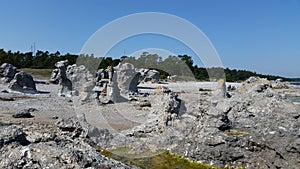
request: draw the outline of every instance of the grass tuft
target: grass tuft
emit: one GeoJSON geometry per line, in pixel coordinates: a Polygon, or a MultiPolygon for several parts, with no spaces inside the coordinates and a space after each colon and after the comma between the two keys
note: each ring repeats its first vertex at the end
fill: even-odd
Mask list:
{"type": "Polygon", "coordinates": [[[28,68],[24,68],[22,69],[18,69],[18,71],[23,71],[32,75],[34,79],[48,79],[46,80],[50,79],[51,75],[53,69],[34,69],[28,68]]]}
{"type": "Polygon", "coordinates": [[[200,93],[202,91],[208,92],[209,91],[213,91],[211,89],[207,89],[199,88],[200,93]]]}
{"type": "Polygon", "coordinates": [[[242,136],[250,134],[249,133],[245,131],[231,130],[224,132],[228,135],[233,136],[242,136]]]}

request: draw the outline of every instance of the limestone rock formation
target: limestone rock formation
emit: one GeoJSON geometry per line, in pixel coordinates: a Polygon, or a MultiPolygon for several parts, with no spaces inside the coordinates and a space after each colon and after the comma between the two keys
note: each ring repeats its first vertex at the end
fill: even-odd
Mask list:
{"type": "Polygon", "coordinates": [[[74,65],[69,65],[67,68],[67,75],[68,79],[70,79],[72,83],[73,91],[75,95],[79,96],[79,100],[83,102],[89,102],[96,99],[95,98],[93,88],[95,87],[95,83],[93,75],[88,71],[84,65],[77,66],[76,64],[72,64],[74,65]]]}
{"type": "Polygon", "coordinates": [[[5,82],[6,83],[10,82],[14,77],[16,73],[17,72],[16,67],[11,64],[7,63],[3,63],[0,67],[0,73],[1,81],[5,82]]]}
{"type": "Polygon", "coordinates": [[[113,68],[111,67],[110,67],[106,70],[101,70],[97,72],[100,72],[97,78],[97,82],[98,89],[93,89],[98,91],[98,96],[101,101],[101,97],[111,101],[115,103],[120,102],[122,102],[130,100],[132,96],[138,93],[138,89],[137,86],[139,83],[140,76],[141,74],[135,70],[134,66],[132,64],[128,63],[121,63],[117,66],[113,68]]]}
{"type": "Polygon", "coordinates": [[[58,78],[59,70],[60,69],[54,69],[51,74],[51,76],[49,82],[54,84],[58,84],[59,82],[58,78]]]}
{"type": "Polygon", "coordinates": [[[112,101],[112,94],[113,90],[112,88],[113,82],[114,68],[110,66],[106,69],[99,69],[96,74],[96,79],[95,77],[96,85],[94,89],[93,89],[97,94],[96,98],[99,102],[100,103],[110,103],[108,102],[112,101]]]}
{"type": "Polygon", "coordinates": [[[51,77],[50,81],[54,82],[58,81],[58,83],[60,86],[60,88],[58,92],[58,95],[63,96],[71,96],[72,92],[72,83],[70,79],[68,78],[66,73],[68,64],[68,60],[63,60],[65,61],[60,61],[55,64],[55,67],[57,67],[57,69],[53,71],[51,77]]]}
{"type": "MultiPolygon", "coordinates": [[[[73,83],[74,90],[78,91],[80,99],[85,93],[94,92],[91,88],[100,84],[101,97],[109,96],[110,91],[123,97],[127,102],[117,103],[113,105],[105,105],[101,107],[88,103],[75,110],[77,117],[72,116],[71,104],[66,108],[57,110],[68,110],[68,114],[61,113],[51,114],[57,109],[48,111],[41,105],[35,105],[39,110],[32,119],[12,119],[10,123],[4,124],[0,122],[0,168],[131,168],[122,163],[102,156],[99,152],[99,148],[117,148],[130,147],[130,153],[153,155],[152,153],[161,150],[169,150],[173,153],[179,154],[193,161],[199,161],[219,167],[272,168],[299,168],[300,164],[300,111],[300,107],[273,88],[272,81],[255,77],[249,79],[235,89],[231,86],[226,89],[233,95],[229,98],[224,97],[224,82],[220,83],[221,95],[216,105],[212,106],[211,101],[214,93],[208,92],[204,95],[199,94],[197,89],[189,93],[189,90],[181,90],[176,93],[169,89],[176,90],[172,85],[165,84],[155,89],[155,85],[149,84],[149,89],[141,89],[136,100],[127,101],[125,97],[133,93],[126,85],[121,85],[117,83],[123,80],[128,84],[132,77],[124,71],[125,76],[120,76],[120,70],[115,69],[109,73],[108,69],[100,70],[96,79],[82,66],[71,65],[67,68],[66,75],[73,83]],[[125,128],[121,123],[123,128],[114,132],[101,128],[103,122],[111,122],[120,121],[118,114],[126,111],[125,117],[135,124],[125,128]],[[35,123],[44,112],[49,121],[45,124],[35,123]],[[98,118],[101,112],[109,118],[104,119],[98,118]],[[85,116],[92,115],[87,118],[90,123],[86,122],[85,116]],[[150,93],[141,93],[148,90],[150,93]],[[124,93],[119,92],[124,89],[124,93]],[[93,124],[99,128],[91,126],[93,124]]],[[[19,106],[20,104],[32,102],[34,99],[19,100],[16,96],[21,94],[0,92],[6,98],[14,98],[9,100],[0,98],[2,104],[19,106]]],[[[52,95],[51,103],[64,102],[58,105],[69,104],[67,98],[62,98],[52,95]]],[[[40,96],[36,98],[44,98],[35,103],[39,104],[47,100],[48,96],[40,96]]],[[[3,112],[14,112],[4,106],[3,112]]],[[[126,69],[133,70],[131,66],[127,64],[126,69]]],[[[29,111],[27,104],[24,112],[29,111]]],[[[1,119],[8,116],[3,113],[1,119]]]]}
{"type": "Polygon", "coordinates": [[[287,82],[283,82],[282,79],[277,79],[274,81],[270,81],[272,88],[277,89],[288,89],[289,87],[289,83],[287,82]]]}
{"type": "Polygon", "coordinates": [[[160,124],[160,126],[164,125],[165,126],[171,125],[172,121],[174,120],[180,115],[181,101],[178,97],[178,95],[173,92],[171,92],[170,91],[168,100],[166,100],[164,109],[163,116],[161,119],[160,124]]]}
{"type": "Polygon", "coordinates": [[[10,83],[8,87],[9,89],[17,91],[22,92],[36,93],[37,91],[35,83],[32,76],[31,75],[21,71],[22,72],[17,73],[14,78],[10,83]]]}
{"type": "Polygon", "coordinates": [[[139,84],[140,74],[140,73],[135,71],[134,65],[133,65],[129,63],[122,63],[115,67],[116,73],[116,81],[120,90],[121,95],[123,95],[123,97],[127,97],[125,95],[129,94],[131,92],[138,92],[137,85],[139,84]]]}
{"type": "Polygon", "coordinates": [[[96,78],[82,65],[78,66],[74,64],[75,65],[69,65],[66,69],[67,61],[61,61],[56,63],[56,67],[59,68],[53,71],[50,81],[54,82],[58,81],[61,88],[59,92],[62,96],[67,90],[69,94],[71,90],[74,94],[78,96],[82,102],[89,102],[96,99],[99,103],[121,102],[130,100],[132,96],[138,93],[137,85],[139,85],[140,73],[135,71],[135,69],[133,65],[129,63],[120,64],[114,68],[110,67],[106,69],[101,69],[96,72],[96,78]]]}
{"type": "MultiPolygon", "coordinates": [[[[195,102],[189,103],[189,106],[194,105],[196,109],[189,109],[179,116],[174,113],[165,114],[161,109],[157,109],[153,106],[152,117],[148,122],[129,130],[123,133],[130,138],[143,138],[147,143],[141,143],[137,140],[131,142],[127,140],[127,143],[138,147],[145,144],[149,147],[153,147],[169,149],[173,152],[183,155],[188,158],[195,161],[199,161],[219,167],[231,166],[234,167],[257,168],[298,168],[300,165],[300,142],[299,144],[300,128],[299,124],[300,116],[299,107],[272,89],[268,80],[259,78],[252,78],[243,83],[237,90],[231,91],[233,94],[231,98],[222,99],[218,100],[217,106],[212,106],[209,99],[205,100],[202,98],[199,105],[195,102]]],[[[154,105],[165,106],[165,110],[172,110],[171,107],[178,111],[177,106],[168,106],[168,99],[164,99],[166,95],[157,95],[157,99],[165,104],[152,103],[154,105]]]]}
{"type": "Polygon", "coordinates": [[[174,148],[175,152],[186,153],[186,157],[194,160],[198,160],[218,166],[222,167],[226,166],[242,166],[248,168],[296,168],[300,165],[299,156],[300,149],[299,138],[300,131],[299,124],[299,112],[294,104],[284,98],[278,93],[274,91],[270,88],[268,80],[259,78],[250,78],[237,90],[231,98],[222,101],[217,105],[222,105],[222,108],[209,110],[218,112],[214,113],[210,113],[201,116],[196,120],[197,125],[193,127],[192,131],[188,133],[187,138],[179,147],[174,148]],[[185,144],[187,142],[190,144],[185,144]]]}
{"type": "MultiPolygon", "coordinates": [[[[30,124],[24,125],[21,127],[14,124],[6,124],[0,123],[0,168],[101,168],[106,169],[110,168],[121,169],[137,168],[133,166],[128,166],[120,162],[103,156],[97,150],[96,144],[87,137],[87,138],[72,134],[72,131],[62,131],[50,125],[30,124]]],[[[78,128],[76,131],[80,131],[78,128]]]]}
{"type": "Polygon", "coordinates": [[[159,82],[160,75],[159,71],[151,69],[139,69],[136,71],[140,72],[141,76],[140,77],[140,83],[146,82],[157,83],[159,82]]]}
{"type": "Polygon", "coordinates": [[[271,82],[268,80],[263,78],[255,77],[251,77],[246,80],[246,81],[242,83],[242,85],[238,90],[239,93],[244,93],[257,92],[261,92],[265,90],[266,88],[271,87],[271,82]]]}
{"type": "Polygon", "coordinates": [[[216,89],[215,90],[213,94],[213,99],[217,100],[225,98],[226,94],[226,81],[224,79],[220,79],[217,83],[216,89]]]}

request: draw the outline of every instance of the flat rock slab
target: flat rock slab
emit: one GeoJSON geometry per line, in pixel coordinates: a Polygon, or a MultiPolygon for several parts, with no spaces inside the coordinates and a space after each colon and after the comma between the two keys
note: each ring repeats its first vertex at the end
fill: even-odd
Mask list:
{"type": "Polygon", "coordinates": [[[34,108],[27,108],[29,109],[24,109],[19,111],[16,113],[12,115],[12,117],[17,118],[30,118],[35,117],[30,113],[38,110],[34,108]]]}

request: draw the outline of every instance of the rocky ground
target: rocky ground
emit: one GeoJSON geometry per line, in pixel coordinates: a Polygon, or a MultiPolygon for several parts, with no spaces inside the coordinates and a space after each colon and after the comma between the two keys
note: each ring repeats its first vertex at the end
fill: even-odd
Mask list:
{"type": "Polygon", "coordinates": [[[95,168],[133,168],[122,163],[103,156],[96,150],[94,144],[87,136],[84,132],[90,129],[83,129],[78,120],[64,121],[64,119],[76,118],[71,98],[57,97],[57,85],[41,84],[37,84],[40,94],[25,94],[14,92],[7,93],[6,85],[1,85],[0,103],[1,107],[0,114],[0,164],[0,168],[86,168],[90,167],[95,168]],[[12,116],[19,114],[18,119],[12,116]],[[26,113],[30,113],[32,116],[26,116],[26,113]]]}
{"type": "MultiPolygon", "coordinates": [[[[252,168],[300,168],[300,106],[287,99],[283,89],[273,89],[269,86],[257,82],[238,84],[233,83],[228,85],[235,86],[236,90],[228,91],[229,98],[213,98],[215,88],[218,83],[206,82],[172,82],[157,84],[145,83],[138,86],[141,94],[136,96],[132,101],[112,104],[98,105],[96,101],[81,103],[76,97],[62,97],[57,95],[58,91],[57,85],[40,82],[36,84],[38,94],[26,94],[10,91],[5,84],[0,84],[0,168],[134,168],[123,163],[103,156],[95,148],[107,149],[121,156],[135,156],[139,158],[150,156],[161,150],[169,150],[194,161],[199,161],[219,167],[230,166],[252,168]],[[162,87],[157,86],[166,86],[179,97],[172,96],[167,92],[162,92],[162,87]],[[130,147],[128,151],[124,152],[116,151],[122,147],[130,147]],[[176,116],[172,113],[167,114],[163,112],[176,110],[176,116]]],[[[288,86],[291,91],[297,94],[298,88],[288,86]]]]}

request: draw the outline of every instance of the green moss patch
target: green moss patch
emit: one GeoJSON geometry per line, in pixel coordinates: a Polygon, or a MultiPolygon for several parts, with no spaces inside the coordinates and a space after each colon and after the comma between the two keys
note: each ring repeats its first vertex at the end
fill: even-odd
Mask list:
{"type": "Polygon", "coordinates": [[[170,152],[166,150],[162,150],[152,155],[141,158],[138,158],[138,155],[126,154],[126,152],[130,152],[132,149],[128,147],[120,147],[120,148],[112,150],[107,151],[109,150],[98,149],[101,154],[105,156],[122,162],[128,165],[132,165],[143,168],[144,169],[176,169],[174,168],[181,169],[218,169],[215,167],[209,166],[209,165],[189,160],[177,154],[170,153],[170,152]]]}

